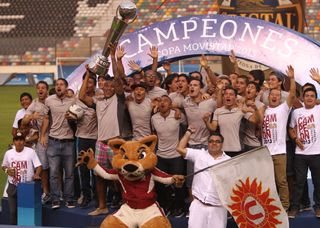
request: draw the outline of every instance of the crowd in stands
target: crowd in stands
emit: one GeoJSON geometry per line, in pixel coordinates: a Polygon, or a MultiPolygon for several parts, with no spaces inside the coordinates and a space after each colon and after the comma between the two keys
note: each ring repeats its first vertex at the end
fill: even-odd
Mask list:
{"type": "MultiPolygon", "coordinates": [[[[108,145],[109,139],[120,138],[128,140],[137,140],[153,133],[159,137],[156,152],[158,159],[158,168],[170,174],[181,174],[186,175],[194,173],[194,165],[190,160],[186,161],[177,150],[179,140],[187,130],[193,129],[186,147],[198,150],[207,150],[209,137],[213,133],[219,132],[224,138],[222,150],[229,156],[233,157],[264,145],[268,147],[274,164],[275,180],[281,202],[289,217],[294,218],[300,210],[311,210],[313,205],[317,217],[320,217],[320,108],[316,90],[313,84],[308,83],[298,90],[294,79],[294,66],[288,66],[286,76],[275,71],[265,76],[261,70],[251,70],[248,75],[240,75],[235,54],[231,51],[230,60],[234,67],[234,71],[228,75],[219,75],[211,70],[205,55],[201,56],[200,63],[207,76],[198,71],[178,74],[171,71],[169,62],[164,62],[165,76],[158,72],[158,51],[156,47],[150,48],[149,58],[154,59],[151,68],[143,71],[133,60],[129,64],[135,73],[129,76],[125,75],[122,59],[126,51],[121,47],[112,46],[111,57],[114,77],[93,74],[87,66],[80,91],[68,90],[68,82],[61,77],[56,81],[54,89],[50,90],[46,82],[41,81],[37,83],[37,97],[33,100],[29,93],[21,93],[20,100],[22,109],[17,112],[12,131],[14,147],[6,153],[2,166],[3,170],[10,176],[9,181],[11,188],[21,181],[41,178],[43,190],[42,200],[43,204],[51,202],[52,209],[59,209],[63,201],[68,208],[86,208],[95,204],[95,208],[89,215],[94,216],[108,213],[110,207],[117,208],[122,204],[120,183],[105,180],[95,175],[83,165],[75,169],[76,153],[91,148],[95,151],[95,157],[99,165],[105,169],[111,169],[113,152],[108,145]],[[28,160],[34,165],[27,168],[40,167],[34,175],[23,178],[21,168],[10,162],[9,157],[21,161],[19,152],[36,151],[28,160]],[[307,185],[307,173],[308,167],[311,172],[314,188],[314,206],[309,199],[307,185]],[[81,109],[84,115],[72,113],[70,107],[74,105],[81,109]],[[283,80],[289,80],[289,91],[283,90],[283,80]],[[25,143],[24,149],[20,147],[21,141],[25,143]]],[[[189,203],[193,200],[191,188],[193,178],[186,178],[185,188],[176,188],[172,186],[156,185],[159,203],[166,215],[178,217],[187,216],[189,203]]],[[[320,83],[319,69],[312,68],[310,74],[315,83],[320,83]]],[[[14,207],[14,195],[8,193],[12,207],[14,207]]],[[[11,223],[16,223],[16,217],[13,213],[11,223]]]]}

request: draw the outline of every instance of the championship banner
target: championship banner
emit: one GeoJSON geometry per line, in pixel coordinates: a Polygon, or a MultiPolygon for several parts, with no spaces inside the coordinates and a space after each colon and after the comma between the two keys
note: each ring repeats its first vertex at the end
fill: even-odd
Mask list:
{"type": "MultiPolygon", "coordinates": [[[[144,69],[152,64],[152,59],[148,55],[150,47],[154,45],[158,47],[159,59],[159,65],[164,61],[174,61],[204,54],[209,55],[221,55],[226,56],[230,55],[230,50],[234,50],[238,58],[250,60],[260,63],[282,72],[285,73],[288,65],[293,65],[295,72],[295,80],[302,85],[308,82],[315,84],[318,91],[320,91],[320,86],[309,77],[309,70],[314,67],[319,69],[320,49],[320,43],[309,38],[300,33],[294,31],[279,25],[261,20],[245,17],[221,15],[200,15],[194,16],[176,18],[153,24],[131,33],[122,36],[119,41],[119,45],[124,47],[126,54],[123,59],[126,76],[135,73],[126,65],[130,60],[134,60],[140,67],[144,69]]],[[[82,82],[82,76],[85,71],[85,64],[92,62],[94,56],[88,60],[77,68],[67,79],[71,89],[78,90],[82,82]]],[[[109,75],[113,71],[109,69],[109,75]]]]}
{"type": "Polygon", "coordinates": [[[289,227],[289,223],[287,214],[283,208],[277,193],[274,175],[273,161],[267,147],[261,147],[216,165],[210,169],[220,199],[222,204],[230,213],[239,227],[266,227],[270,228],[274,227],[289,227]]]}

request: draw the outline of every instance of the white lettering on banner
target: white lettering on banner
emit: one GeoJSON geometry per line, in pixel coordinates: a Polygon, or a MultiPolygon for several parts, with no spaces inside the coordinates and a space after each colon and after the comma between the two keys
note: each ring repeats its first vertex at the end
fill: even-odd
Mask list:
{"type": "Polygon", "coordinates": [[[164,34],[160,29],[156,27],[157,28],[153,28],[153,29],[156,33],[158,41],[158,44],[156,45],[160,46],[164,44],[161,39],[161,36],[167,40],[169,39],[171,32],[173,36],[173,39],[170,41],[176,41],[180,39],[178,38],[177,37],[174,25],[175,25],[175,23],[171,23],[167,34],[164,34]]]}
{"type": "Polygon", "coordinates": [[[207,34],[207,30],[210,30],[214,28],[208,25],[210,21],[211,22],[214,22],[215,25],[217,23],[217,19],[202,19],[203,23],[204,21],[203,26],[203,34],[199,37],[206,38],[212,38],[216,37],[216,33],[212,33],[211,35],[209,34],[207,34]]]}
{"type": "Polygon", "coordinates": [[[255,37],[253,34],[252,29],[249,23],[245,22],[245,27],[241,37],[239,40],[241,41],[245,41],[245,39],[244,38],[248,30],[251,39],[254,44],[256,44],[258,38],[261,30],[262,29],[265,27],[261,26],[257,26],[258,30],[258,32],[257,30],[255,37]]]}
{"type": "Polygon", "coordinates": [[[137,47],[136,51],[126,54],[124,58],[132,58],[148,50],[152,45],[165,46],[167,42],[174,42],[182,39],[186,40],[190,39],[192,34],[201,26],[201,34],[196,42],[189,43],[182,46],[167,47],[158,53],[161,55],[168,55],[177,53],[204,50],[220,52],[219,51],[229,52],[232,49],[248,57],[252,58],[256,57],[256,51],[252,48],[250,48],[250,43],[255,44],[258,42],[260,47],[273,52],[284,57],[289,57],[293,54],[293,50],[298,46],[298,41],[292,38],[281,39],[283,36],[281,32],[270,29],[269,28],[265,37],[261,37],[261,33],[266,27],[258,25],[253,26],[248,22],[243,22],[242,28],[238,21],[230,19],[222,21],[221,25],[217,27],[213,26],[218,24],[218,19],[205,18],[200,21],[192,19],[181,21],[179,25],[177,22],[172,22],[167,30],[157,27],[152,29],[157,40],[151,40],[152,34],[148,33],[138,33],[137,46],[130,39],[126,39],[121,42],[120,45],[137,47]],[[236,45],[225,43],[220,39],[220,43],[203,40],[206,42],[201,42],[201,39],[210,38],[221,38],[225,40],[231,40],[235,38],[238,33],[239,37],[238,40],[246,44],[246,46],[236,45]],[[182,31],[176,29],[181,26],[182,31]],[[197,24],[201,22],[203,24],[197,24]],[[242,31],[239,30],[241,27],[242,31]]]}
{"type": "Polygon", "coordinates": [[[193,20],[190,20],[186,21],[182,21],[184,33],[184,37],[181,39],[189,39],[190,37],[188,36],[188,32],[191,32],[196,30],[197,28],[197,22],[193,20]],[[193,25],[193,27],[188,29],[188,24],[189,24],[192,23],[193,25]]]}
{"type": "Polygon", "coordinates": [[[271,51],[273,51],[275,48],[274,42],[275,44],[277,41],[277,40],[281,39],[282,35],[282,34],[276,31],[269,29],[269,33],[267,37],[263,43],[261,47],[265,48],[271,51]],[[279,37],[272,37],[274,33],[275,34],[279,37]],[[269,45],[271,46],[268,46],[269,45]]]}
{"type": "MultiPolygon", "coordinates": [[[[225,38],[226,39],[232,39],[235,35],[237,31],[237,23],[235,21],[231,20],[226,20],[224,21],[223,21],[220,27],[220,33],[221,37],[225,38]],[[232,31],[231,35],[228,36],[224,34],[224,29],[227,23],[231,23],[232,26],[233,24],[233,33],[232,31]]],[[[228,31],[230,30],[228,29],[227,29],[228,31]]]]}
{"type": "Polygon", "coordinates": [[[288,50],[287,54],[286,52],[285,54],[281,49],[277,52],[281,55],[285,57],[289,57],[292,53],[293,49],[292,51],[292,46],[296,46],[298,45],[298,41],[290,38],[289,38],[284,41],[284,45],[288,50]]]}
{"type": "Polygon", "coordinates": [[[138,34],[138,37],[139,49],[138,53],[142,53],[143,52],[142,47],[145,46],[151,47],[152,45],[152,43],[142,34],[138,34]],[[142,43],[142,40],[144,40],[144,43],[142,43]]]}

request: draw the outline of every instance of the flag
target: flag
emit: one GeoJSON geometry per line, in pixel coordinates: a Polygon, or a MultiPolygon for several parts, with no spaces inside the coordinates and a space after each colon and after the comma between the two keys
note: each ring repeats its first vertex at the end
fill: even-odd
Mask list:
{"type": "Polygon", "coordinates": [[[269,228],[276,227],[289,227],[289,223],[286,211],[283,208],[276,189],[274,174],[273,162],[271,156],[267,147],[262,147],[248,152],[216,165],[210,169],[218,194],[222,204],[230,213],[234,218],[235,221],[240,228],[263,227],[269,228]]]}

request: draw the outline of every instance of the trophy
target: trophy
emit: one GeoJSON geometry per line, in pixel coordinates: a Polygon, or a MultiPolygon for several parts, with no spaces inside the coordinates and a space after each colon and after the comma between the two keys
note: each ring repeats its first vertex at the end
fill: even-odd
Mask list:
{"type": "Polygon", "coordinates": [[[113,20],[108,36],[103,49],[102,53],[95,56],[93,61],[89,65],[89,70],[97,75],[101,75],[105,76],[108,72],[110,66],[110,62],[108,61],[108,57],[110,53],[110,49],[109,45],[117,42],[120,38],[124,31],[127,26],[135,20],[137,12],[137,9],[135,4],[131,2],[124,2],[118,6],[116,15],[113,20]]]}

